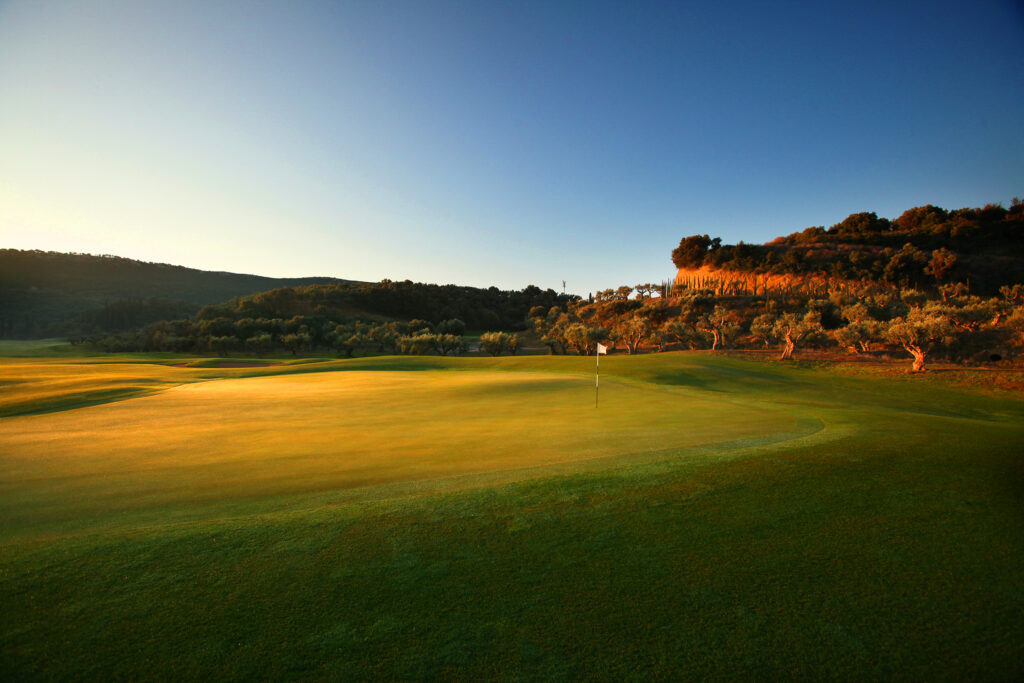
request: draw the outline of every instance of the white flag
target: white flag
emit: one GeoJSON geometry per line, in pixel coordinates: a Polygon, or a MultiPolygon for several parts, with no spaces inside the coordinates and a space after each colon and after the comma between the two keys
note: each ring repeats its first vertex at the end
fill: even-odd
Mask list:
{"type": "Polygon", "coordinates": [[[597,353],[598,355],[603,354],[607,355],[607,347],[598,342],[597,347],[597,353]]]}

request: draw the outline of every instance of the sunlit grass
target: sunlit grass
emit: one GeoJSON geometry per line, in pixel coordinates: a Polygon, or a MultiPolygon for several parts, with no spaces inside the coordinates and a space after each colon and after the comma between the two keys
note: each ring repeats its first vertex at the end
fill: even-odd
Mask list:
{"type": "MultiPolygon", "coordinates": [[[[24,517],[30,520],[26,531],[39,528],[44,517],[55,531],[69,524],[101,523],[113,513],[118,524],[126,523],[125,512],[180,506],[213,501],[220,503],[316,491],[341,491],[375,484],[426,480],[499,471],[508,479],[536,475],[526,470],[545,465],[669,451],[755,437],[790,436],[802,426],[789,414],[690,394],[670,393],[655,387],[606,382],[604,406],[595,410],[591,384],[582,378],[543,373],[447,372],[323,372],[198,382],[168,387],[177,369],[156,366],[152,379],[161,389],[153,395],[57,413],[6,419],[0,426],[6,456],[0,462],[0,512],[11,532],[24,517]],[[29,484],[48,479],[44,490],[29,484]]],[[[122,383],[123,367],[113,366],[109,373],[82,373],[73,385],[79,397],[83,383],[122,383]]],[[[48,374],[40,374],[47,388],[55,383],[48,374]]]]}
{"type": "Polygon", "coordinates": [[[633,678],[1014,678],[1024,660],[1024,405],[1018,398],[962,392],[940,383],[844,374],[696,354],[603,358],[600,408],[593,407],[593,358],[377,358],[289,363],[257,368],[174,367],[192,361],[126,356],[117,362],[21,359],[0,363],[0,480],[0,677],[323,678],[633,678]],[[110,388],[138,389],[139,394],[92,399],[110,388]]]}

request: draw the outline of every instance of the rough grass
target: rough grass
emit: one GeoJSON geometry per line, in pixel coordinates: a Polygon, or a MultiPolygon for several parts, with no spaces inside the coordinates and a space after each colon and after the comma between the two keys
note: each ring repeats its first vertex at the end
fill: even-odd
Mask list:
{"type": "Polygon", "coordinates": [[[667,678],[1008,679],[1024,673],[1024,405],[1019,399],[958,391],[936,381],[856,376],[692,353],[602,359],[602,406],[593,408],[592,359],[543,357],[490,359],[378,358],[245,368],[173,367],[161,364],[10,360],[1,366],[0,479],[0,678],[667,678]],[[89,405],[88,391],[144,387],[144,396],[89,405]]]}

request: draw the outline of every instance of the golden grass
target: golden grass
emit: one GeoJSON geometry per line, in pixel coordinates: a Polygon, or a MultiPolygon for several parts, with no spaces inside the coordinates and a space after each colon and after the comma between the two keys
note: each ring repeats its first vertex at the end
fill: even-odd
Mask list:
{"type": "Polygon", "coordinates": [[[152,365],[77,365],[69,376],[67,367],[25,364],[22,373],[36,372],[37,381],[15,386],[21,400],[98,387],[131,386],[163,389],[151,395],[59,412],[9,417],[0,421],[0,509],[13,521],[25,514],[35,519],[52,507],[63,518],[201,502],[217,502],[501,472],[511,479],[530,476],[529,468],[706,445],[720,440],[724,424],[731,440],[792,430],[796,423],[793,417],[773,410],[736,405],[714,397],[608,380],[603,383],[601,408],[594,409],[592,383],[584,378],[543,373],[421,371],[417,372],[325,372],[203,381],[203,370],[152,365]]]}
{"type": "Polygon", "coordinates": [[[142,394],[181,383],[195,381],[202,377],[198,371],[152,364],[111,364],[57,360],[23,360],[5,359],[0,365],[0,416],[55,410],[93,400],[97,403],[107,397],[142,394]]]}

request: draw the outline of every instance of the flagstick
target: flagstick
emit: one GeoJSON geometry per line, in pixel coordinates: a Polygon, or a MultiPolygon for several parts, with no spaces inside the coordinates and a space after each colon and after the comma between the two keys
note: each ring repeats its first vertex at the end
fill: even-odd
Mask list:
{"type": "Polygon", "coordinates": [[[599,371],[600,355],[607,353],[607,349],[601,343],[597,343],[595,351],[596,361],[595,388],[595,408],[598,408],[599,394],[599,371]]]}

